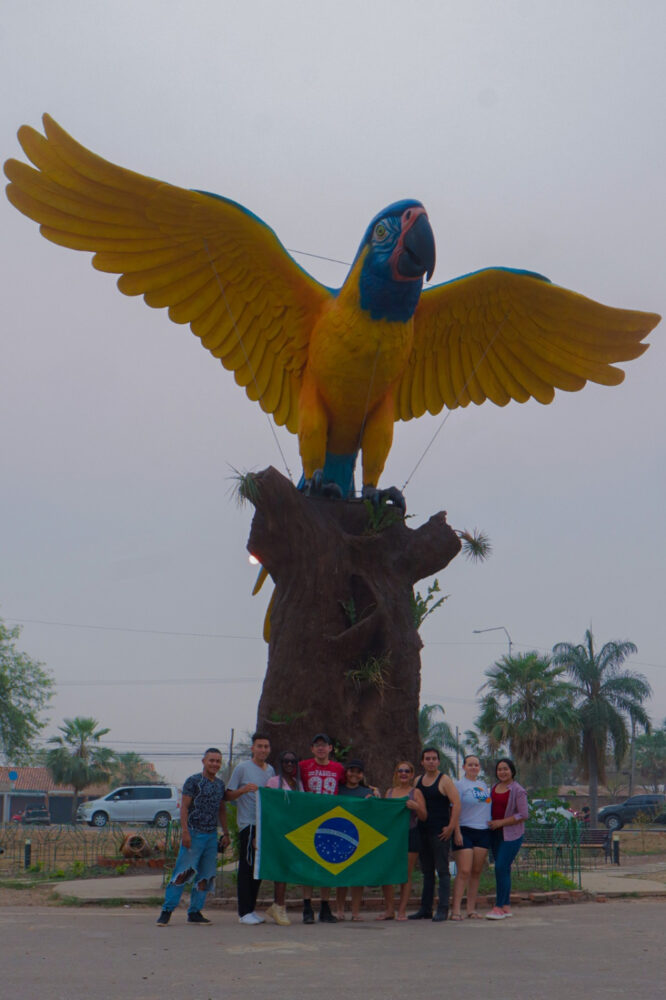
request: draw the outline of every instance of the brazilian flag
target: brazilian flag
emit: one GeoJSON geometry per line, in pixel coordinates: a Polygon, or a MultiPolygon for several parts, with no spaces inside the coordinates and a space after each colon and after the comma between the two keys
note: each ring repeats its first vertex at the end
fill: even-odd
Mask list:
{"type": "Polygon", "coordinates": [[[258,793],[257,846],[255,861],[255,878],[309,885],[333,886],[394,884],[406,882],[409,813],[404,800],[362,799],[260,788],[258,793]]]}

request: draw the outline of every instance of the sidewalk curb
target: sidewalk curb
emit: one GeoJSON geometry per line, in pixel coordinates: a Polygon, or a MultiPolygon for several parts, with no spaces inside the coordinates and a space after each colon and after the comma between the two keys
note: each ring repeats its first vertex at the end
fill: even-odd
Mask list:
{"type": "MultiPolygon", "coordinates": [[[[512,896],[512,906],[519,910],[526,906],[565,905],[588,902],[602,903],[618,899],[666,899],[666,888],[663,892],[651,891],[642,892],[630,891],[614,891],[594,892],[583,890],[565,890],[545,892],[517,893],[512,896]]],[[[107,894],[102,891],[97,895],[78,896],[70,890],[62,892],[63,886],[52,890],[55,896],[64,900],[77,901],[74,905],[83,906],[106,905],[113,904],[117,906],[155,906],[161,903],[162,895],[153,893],[140,896],[107,894]]],[[[211,896],[207,899],[206,908],[221,910],[236,910],[237,902],[235,897],[217,897],[211,896]]],[[[366,912],[383,909],[383,900],[375,896],[363,899],[362,906],[366,912]]],[[[302,909],[302,899],[286,900],[286,908],[293,913],[302,909]]],[[[482,897],[477,901],[481,907],[494,905],[494,897],[482,897]]],[[[267,898],[257,901],[257,910],[263,910],[270,906],[272,900],[267,898]]],[[[414,897],[409,902],[409,908],[418,908],[421,899],[414,897]]]]}

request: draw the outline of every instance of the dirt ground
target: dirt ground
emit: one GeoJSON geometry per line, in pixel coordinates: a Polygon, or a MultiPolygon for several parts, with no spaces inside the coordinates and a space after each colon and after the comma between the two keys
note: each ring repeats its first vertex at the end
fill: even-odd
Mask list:
{"type": "Polygon", "coordinates": [[[51,900],[51,889],[46,887],[42,887],[30,889],[9,889],[0,887],[0,908],[9,907],[31,907],[38,906],[59,905],[57,900],[51,900]]]}
{"type": "Polygon", "coordinates": [[[239,925],[235,912],[211,912],[212,924],[203,929],[187,925],[184,908],[179,909],[166,929],[155,927],[156,908],[151,912],[142,907],[99,908],[3,907],[0,911],[0,939],[8,959],[2,970],[3,995],[68,1000],[184,1000],[247,1000],[247,996],[268,996],[273,1000],[320,1000],[324,996],[385,1000],[396,997],[429,1000],[443,992],[453,993],[457,1000],[477,1000],[481,997],[526,1000],[626,1000],[653,1000],[660,995],[664,966],[663,937],[664,901],[634,899],[566,906],[524,907],[511,920],[450,923],[379,923],[373,920],[307,927],[296,920],[289,929],[266,923],[253,928],[239,925]]]}

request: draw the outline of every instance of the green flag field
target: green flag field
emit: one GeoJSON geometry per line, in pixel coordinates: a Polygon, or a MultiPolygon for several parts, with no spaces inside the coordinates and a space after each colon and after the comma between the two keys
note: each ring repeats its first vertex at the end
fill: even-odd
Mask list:
{"type": "Polygon", "coordinates": [[[255,860],[255,878],[306,885],[337,886],[399,884],[406,881],[409,813],[404,800],[360,799],[260,788],[257,801],[257,848],[255,860]]]}

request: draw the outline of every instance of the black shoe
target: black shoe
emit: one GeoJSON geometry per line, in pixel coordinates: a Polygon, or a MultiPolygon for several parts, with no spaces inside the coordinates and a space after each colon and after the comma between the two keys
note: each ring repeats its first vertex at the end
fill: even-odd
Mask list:
{"type": "Polygon", "coordinates": [[[432,919],[433,922],[442,922],[447,921],[448,917],[448,909],[439,910],[438,909],[433,916],[432,919]]]}
{"type": "Polygon", "coordinates": [[[332,923],[337,923],[337,918],[330,909],[329,903],[323,900],[320,907],[319,918],[319,922],[332,923]]]}
{"type": "Polygon", "coordinates": [[[189,913],[187,922],[192,924],[207,925],[211,924],[211,921],[202,915],[201,911],[194,911],[196,912],[189,913]]]}
{"type": "Polygon", "coordinates": [[[164,926],[168,925],[171,915],[171,911],[163,909],[160,914],[156,922],[158,926],[164,926]]]}
{"type": "Polygon", "coordinates": [[[408,916],[408,920],[432,919],[432,911],[428,911],[422,908],[420,908],[417,912],[408,916]]]}
{"type": "Polygon", "coordinates": [[[314,912],[312,907],[304,907],[303,912],[303,924],[314,924],[315,922],[314,912]]]}

